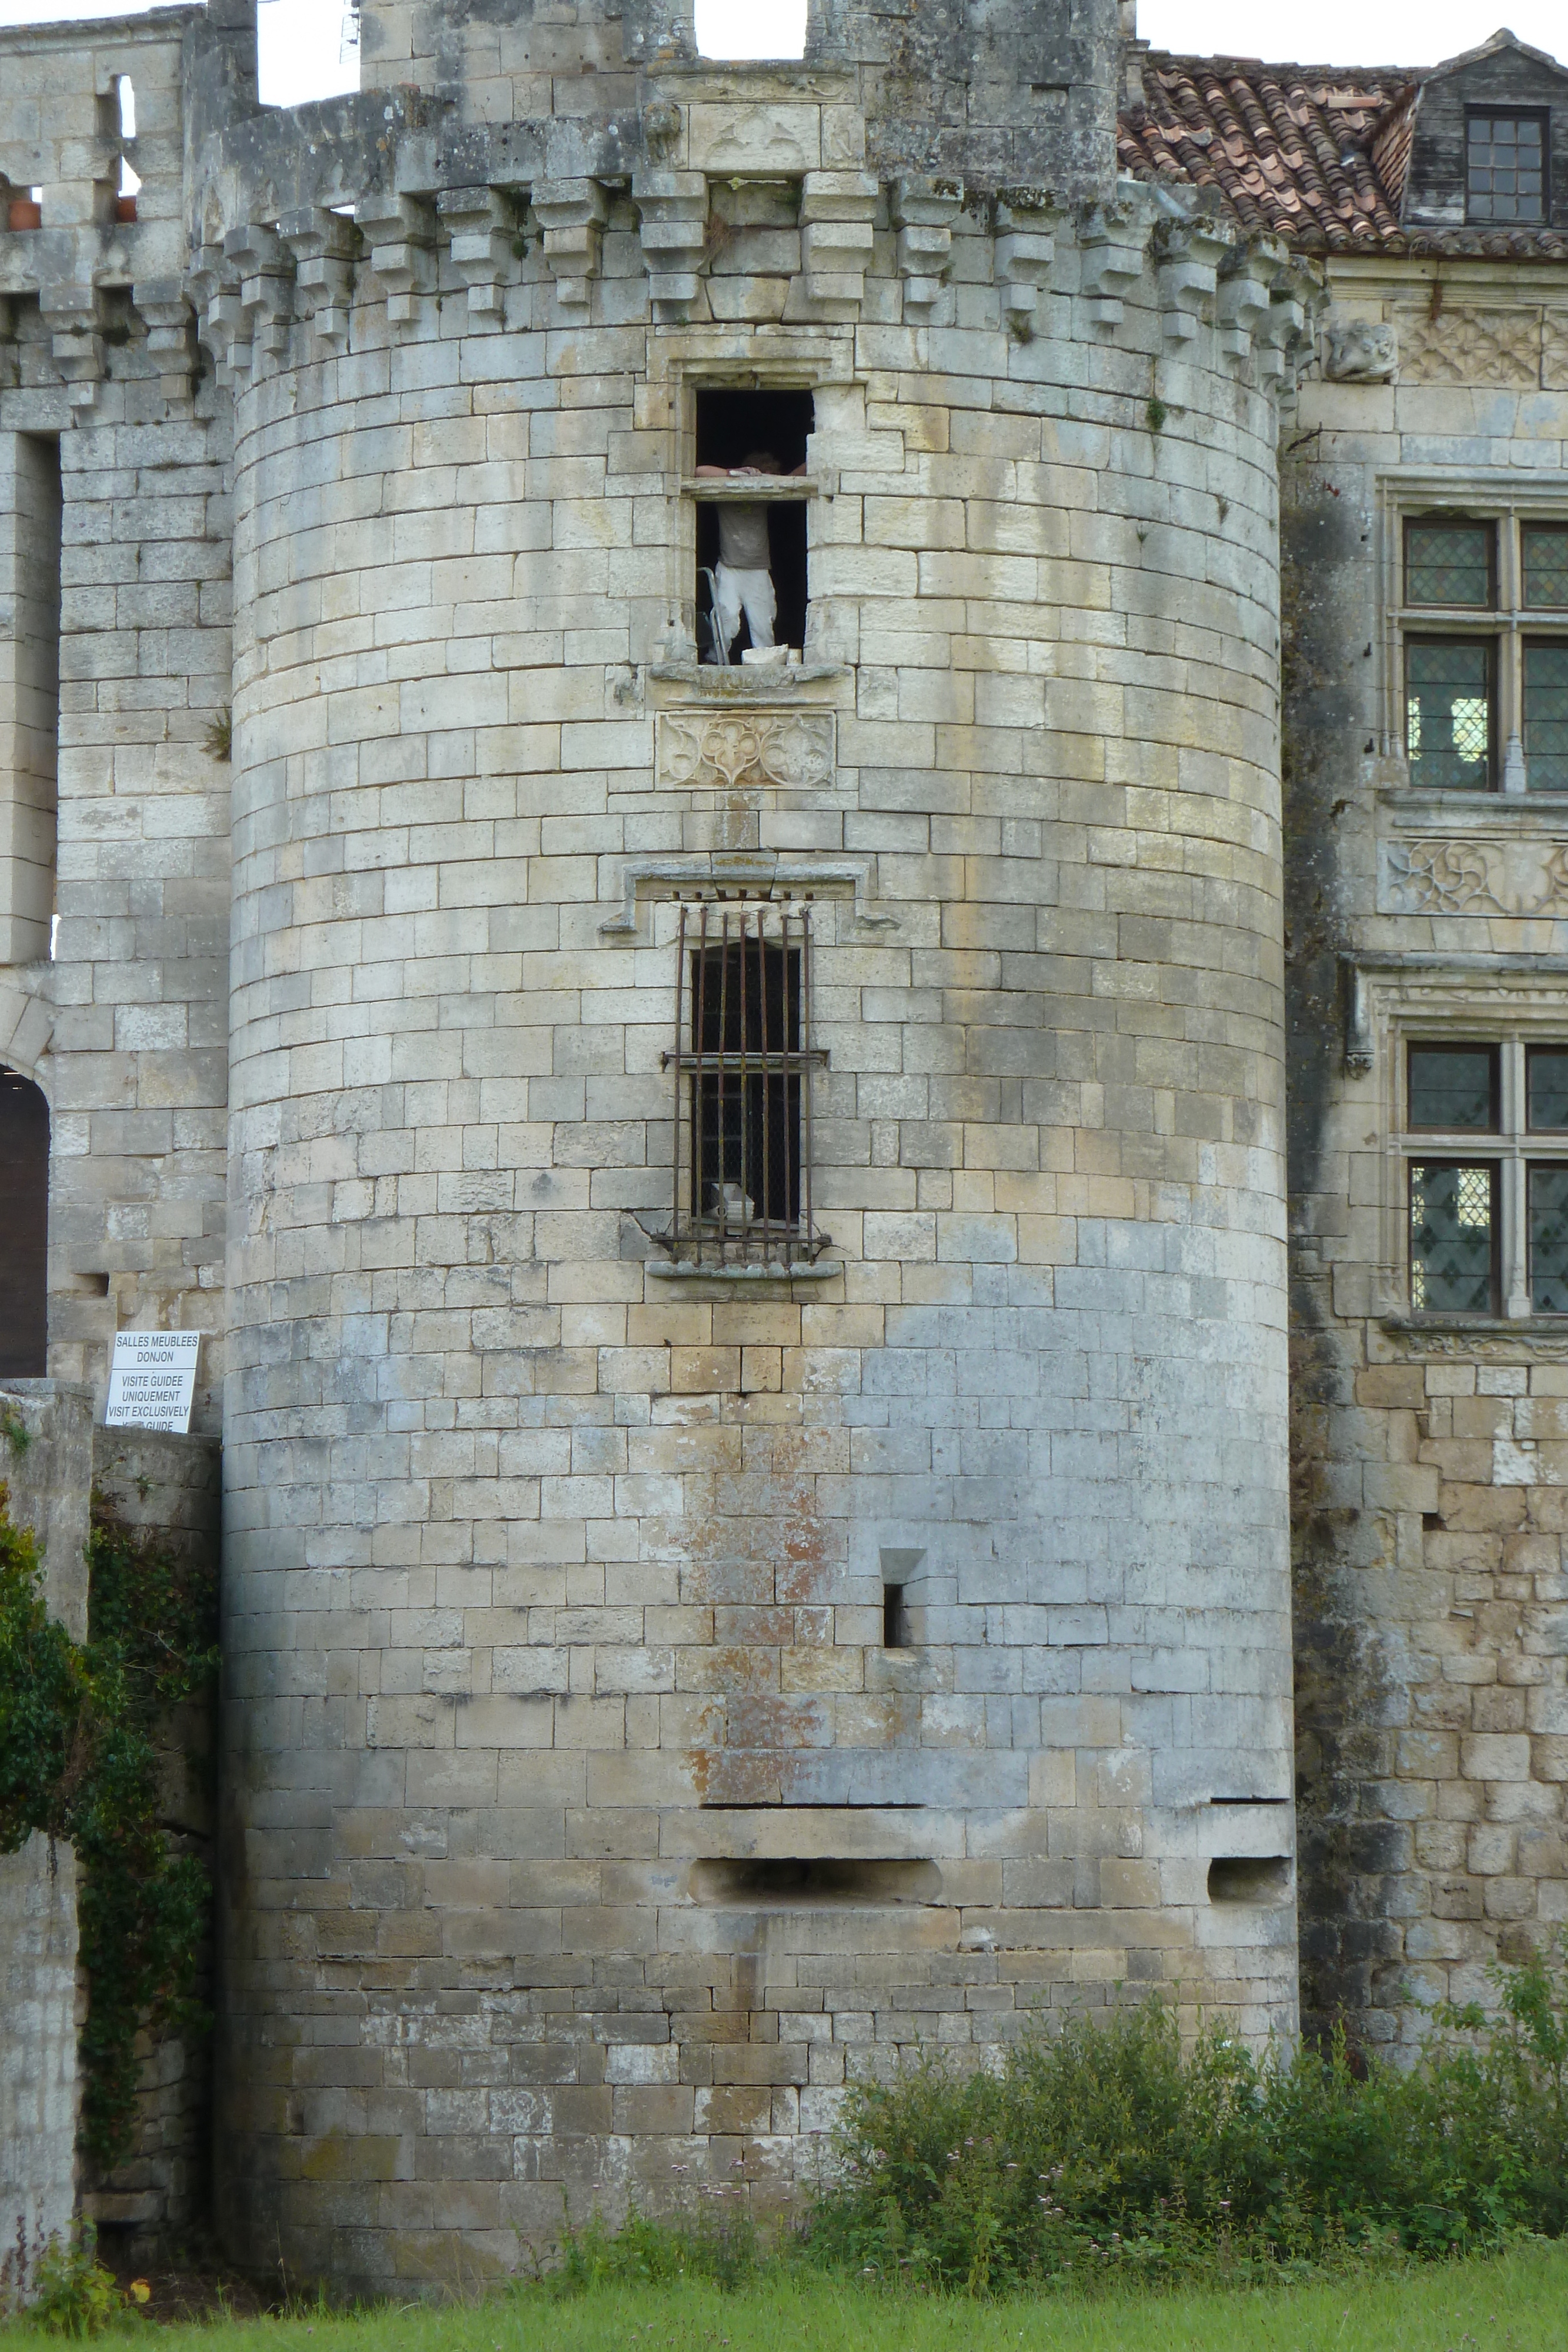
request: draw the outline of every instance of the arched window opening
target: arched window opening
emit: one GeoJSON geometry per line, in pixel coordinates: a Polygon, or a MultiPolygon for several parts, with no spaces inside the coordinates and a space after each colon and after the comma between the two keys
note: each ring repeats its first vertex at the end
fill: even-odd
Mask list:
{"type": "Polygon", "coordinates": [[[0,1065],[0,1199],[6,1204],[4,1234],[0,1241],[0,1379],[43,1377],[47,1369],[47,1265],[49,1119],[46,1099],[37,1085],[0,1065]]]}

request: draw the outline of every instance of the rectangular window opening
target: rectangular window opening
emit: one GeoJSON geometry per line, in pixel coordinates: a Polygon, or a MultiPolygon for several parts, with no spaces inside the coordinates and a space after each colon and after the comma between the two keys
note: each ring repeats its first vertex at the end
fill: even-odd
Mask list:
{"type": "Polygon", "coordinates": [[[810,1046],[810,944],[808,907],[748,908],[706,902],[681,906],[678,929],[676,1045],[662,1060],[674,1070],[676,1089],[672,1223],[669,1234],[656,1237],[677,1259],[691,1255],[698,1265],[818,1256],[830,1238],[815,1231],[811,1205],[810,1071],[826,1055],[810,1046]]]}
{"type": "Polygon", "coordinates": [[[1466,179],[1467,219],[1479,223],[1539,223],[1544,221],[1548,158],[1547,116],[1543,111],[1511,110],[1468,110],[1466,123],[1466,179]]]}
{"type": "Polygon", "coordinates": [[[1491,609],[1496,602],[1495,532],[1492,524],[1446,518],[1428,518],[1406,523],[1406,604],[1454,608],[1491,609]]]}
{"type": "Polygon", "coordinates": [[[1500,1052],[1496,1045],[1434,1045],[1412,1043],[1408,1050],[1408,1127],[1412,1130],[1497,1132],[1500,1123],[1500,1052]]]}
{"type": "Polygon", "coordinates": [[[1528,1048],[1526,1063],[1527,1124],[1532,1131],[1568,1131],[1568,1046],[1542,1045],[1528,1048]]]}
{"type": "Polygon", "coordinates": [[[701,658],[719,666],[738,661],[746,652],[804,648],[809,596],[807,509],[801,497],[767,498],[767,484],[803,477],[813,419],[812,394],[807,390],[753,391],[712,387],[695,393],[695,480],[711,494],[697,499],[695,603],[701,658]],[[755,478],[758,494],[756,499],[719,494],[746,488],[755,478]]]}
{"type": "Polygon", "coordinates": [[[1538,610],[1568,610],[1568,525],[1526,524],[1521,530],[1523,600],[1525,608],[1538,610]]]}
{"type": "Polygon", "coordinates": [[[1568,1315],[1568,1163],[1531,1164],[1527,1171],[1529,1274],[1531,1312],[1540,1315],[1568,1315]]]}
{"type": "Polygon", "coordinates": [[[1412,1307],[1417,1312],[1492,1315],[1498,1312],[1499,1280],[1498,1171],[1496,1163],[1458,1164],[1451,1162],[1413,1161],[1409,1168],[1410,1273],[1412,1307]]]}
{"type": "Polygon", "coordinates": [[[1526,642],[1523,647],[1523,743],[1528,783],[1531,790],[1568,791],[1568,639],[1526,642]]]}
{"type": "Polygon", "coordinates": [[[908,1614],[903,1584],[885,1584],[883,1591],[883,1646],[886,1649],[904,1649],[911,1646],[908,1614]]]}
{"type": "Polygon", "coordinates": [[[1438,789],[1488,789],[1492,782],[1494,647],[1490,640],[1454,638],[1410,638],[1406,644],[1406,751],[1412,784],[1438,789]]]}

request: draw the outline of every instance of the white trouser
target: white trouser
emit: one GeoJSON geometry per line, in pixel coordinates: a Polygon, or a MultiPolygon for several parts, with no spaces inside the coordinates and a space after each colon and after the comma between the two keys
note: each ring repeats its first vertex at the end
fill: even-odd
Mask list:
{"type": "Polygon", "coordinates": [[[715,569],[716,598],[715,611],[719,641],[727,659],[730,646],[738,631],[743,609],[748,626],[752,646],[758,649],[773,647],[777,603],[769,571],[764,568],[733,569],[721,561],[715,569]]]}

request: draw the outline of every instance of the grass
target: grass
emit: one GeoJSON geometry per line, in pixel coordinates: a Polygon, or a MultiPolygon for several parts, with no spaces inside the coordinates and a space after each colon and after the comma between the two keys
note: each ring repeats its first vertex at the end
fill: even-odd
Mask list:
{"type": "Polygon", "coordinates": [[[1532,2244],[1496,2257],[1423,2264],[1400,2273],[1264,2289],[1078,2297],[1058,2293],[980,2305],[969,2298],[885,2295],[783,2264],[765,2267],[753,2286],[727,2294],[704,2284],[658,2287],[595,2286],[571,2299],[525,2287],[471,2304],[376,2309],[345,2316],[312,2307],[275,2317],[158,2330],[160,2352],[187,2338],[211,2352],[1563,2352],[1568,2338],[1568,2246],[1532,2244]]]}

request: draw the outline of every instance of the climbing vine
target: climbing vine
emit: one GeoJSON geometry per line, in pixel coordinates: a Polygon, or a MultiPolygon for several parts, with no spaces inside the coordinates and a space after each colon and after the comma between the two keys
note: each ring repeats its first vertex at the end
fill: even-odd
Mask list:
{"type": "Polygon", "coordinates": [[[100,2164],[110,2167],[127,2151],[135,2116],[138,2030],[201,2022],[193,1989],[210,1916],[210,1878],[198,1856],[177,1851],[164,1812],[159,1728],[171,1708],[210,1693],[216,1669],[216,1588],[213,1575],[127,1529],[95,1499],[89,1544],[89,1633],[82,1644],[48,1615],[34,1534],[11,1523],[6,1488],[0,1481],[0,1851],[16,1852],[35,1831],[74,1846],[78,1863],[79,1954],[89,1998],[81,2040],[83,2148],[100,2164]]]}

